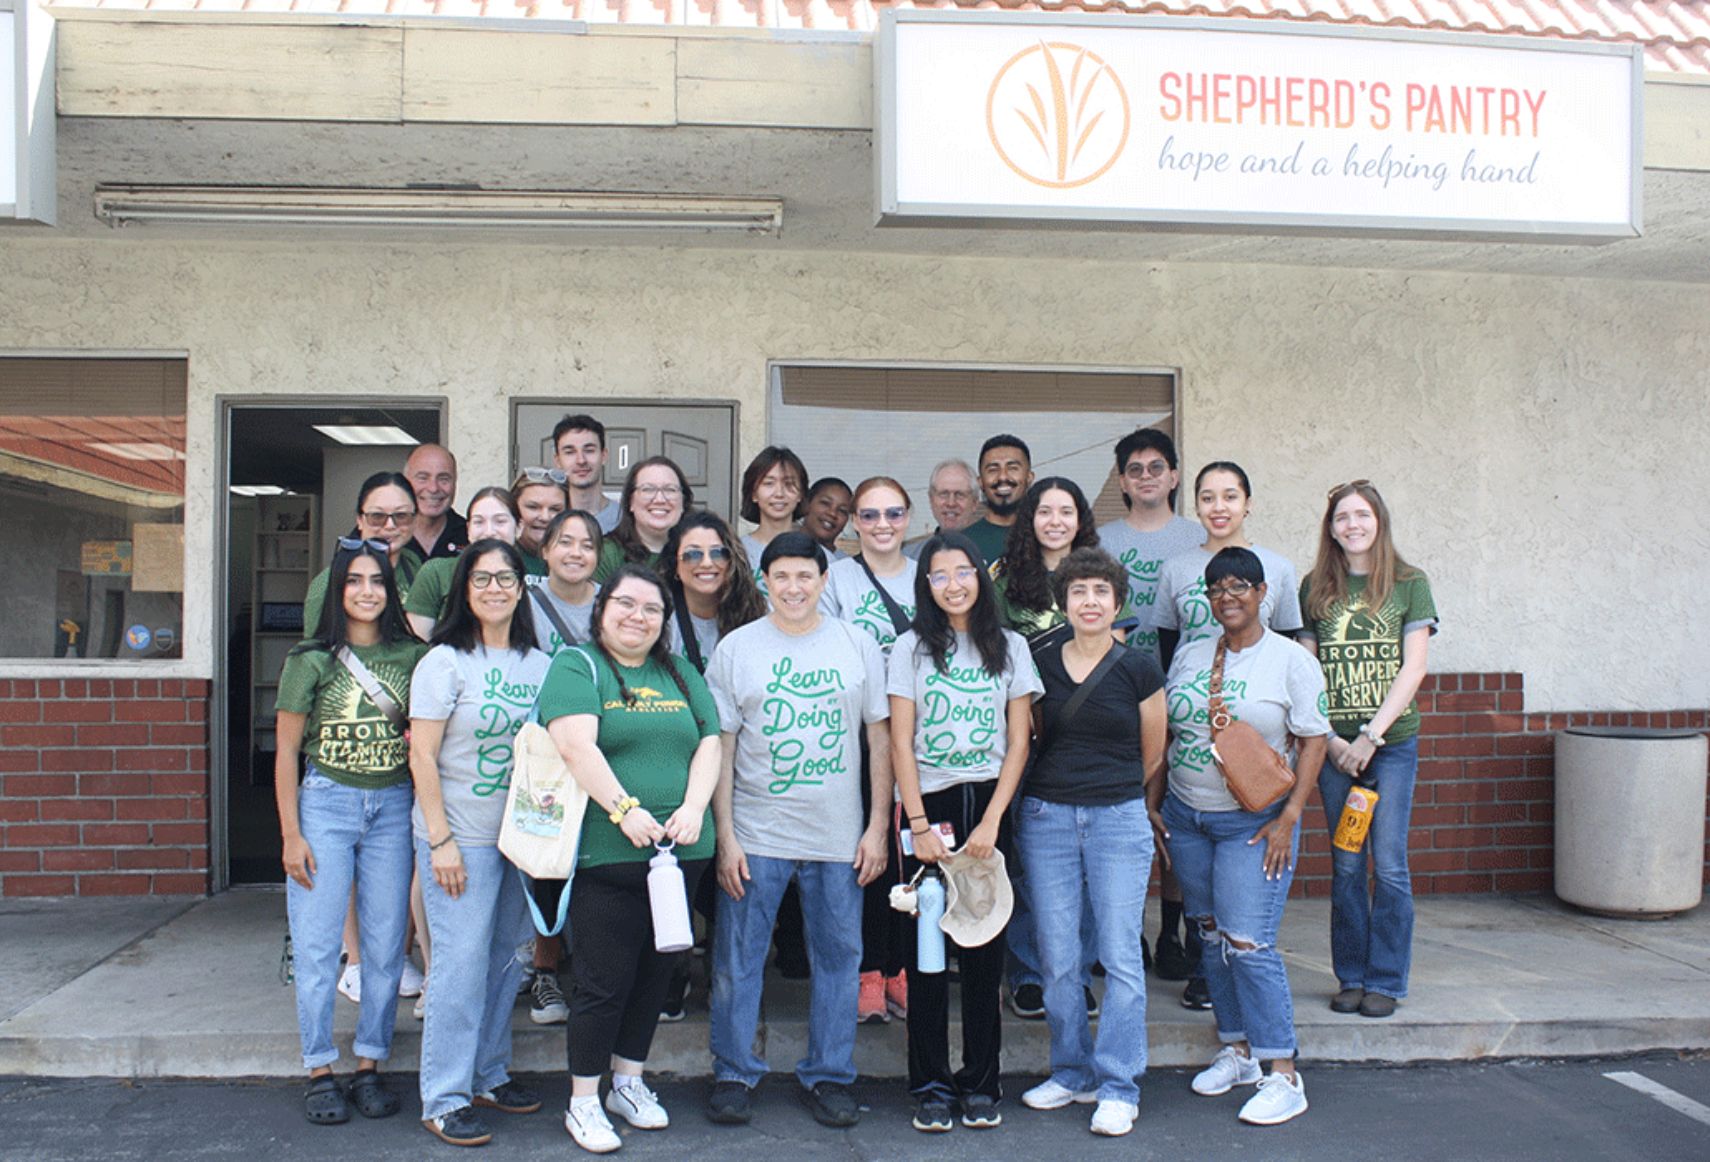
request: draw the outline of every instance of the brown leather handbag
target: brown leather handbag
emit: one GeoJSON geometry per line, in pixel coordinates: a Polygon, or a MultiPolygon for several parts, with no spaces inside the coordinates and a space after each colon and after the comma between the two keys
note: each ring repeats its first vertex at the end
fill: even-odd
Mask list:
{"type": "Polygon", "coordinates": [[[1262,812],[1291,792],[1296,780],[1293,770],[1252,725],[1233,719],[1220,694],[1228,639],[1219,637],[1210,678],[1208,700],[1213,758],[1231,794],[1243,810],[1252,813],[1262,812]]]}

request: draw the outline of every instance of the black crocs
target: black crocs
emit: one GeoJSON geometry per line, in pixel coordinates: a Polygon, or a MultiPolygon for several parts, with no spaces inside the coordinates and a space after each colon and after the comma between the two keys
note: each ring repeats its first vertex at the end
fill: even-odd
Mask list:
{"type": "Polygon", "coordinates": [[[305,1116],[311,1123],[321,1125],[335,1125],[347,1122],[350,1117],[350,1108],[343,1089],[337,1078],[329,1073],[311,1079],[304,1093],[303,1103],[305,1116]]]}
{"type": "Polygon", "coordinates": [[[350,1102],[363,1117],[371,1119],[388,1117],[398,1113],[401,1104],[399,1097],[385,1086],[376,1070],[372,1069],[358,1070],[352,1077],[348,1093],[350,1102]]]}

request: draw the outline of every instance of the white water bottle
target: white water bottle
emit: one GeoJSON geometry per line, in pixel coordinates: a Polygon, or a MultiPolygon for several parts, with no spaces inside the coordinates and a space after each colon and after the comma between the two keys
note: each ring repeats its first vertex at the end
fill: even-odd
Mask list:
{"type": "Polygon", "coordinates": [[[672,850],[674,843],[656,844],[656,854],[651,860],[647,878],[656,950],[662,953],[683,952],[693,946],[693,937],[684,878],[679,863],[672,850]]]}
{"type": "Polygon", "coordinates": [[[923,973],[940,973],[946,971],[945,935],[938,925],[945,912],[946,897],[943,884],[937,873],[929,873],[918,886],[917,969],[923,973]]]}

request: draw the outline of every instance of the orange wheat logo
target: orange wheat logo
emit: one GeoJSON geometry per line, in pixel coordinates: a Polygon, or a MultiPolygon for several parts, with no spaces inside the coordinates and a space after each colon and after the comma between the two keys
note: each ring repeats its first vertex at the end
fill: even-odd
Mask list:
{"type": "Polygon", "coordinates": [[[986,104],[987,129],[993,146],[1004,163],[1025,180],[1047,188],[1068,189],[1091,183],[1109,170],[1124,150],[1129,135],[1130,115],[1127,94],[1110,65],[1092,51],[1071,42],[1040,42],[1016,53],[999,69],[992,82],[986,104]]]}

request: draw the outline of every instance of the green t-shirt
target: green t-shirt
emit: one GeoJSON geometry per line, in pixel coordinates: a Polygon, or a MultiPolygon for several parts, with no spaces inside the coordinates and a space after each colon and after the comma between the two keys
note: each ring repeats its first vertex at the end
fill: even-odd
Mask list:
{"type": "MultiPolygon", "coordinates": [[[[316,575],[310,582],[306,591],[304,603],[304,638],[312,637],[318,627],[324,604],[330,577],[330,566],[316,575]]],[[[413,548],[406,548],[401,554],[394,571],[400,601],[404,610],[409,611],[408,599],[411,588],[422,566],[422,561],[413,548]]]]}
{"type": "MultiPolygon", "coordinates": [[[[602,586],[626,561],[623,549],[615,539],[607,538],[603,543],[593,578],[596,583],[602,586]]],[[[658,571],[658,553],[648,553],[640,563],[650,570],[658,571]]]]}
{"type": "MultiPolygon", "coordinates": [[[[525,579],[544,579],[549,574],[549,570],[543,558],[523,550],[519,546],[518,550],[524,562],[525,579]]],[[[541,583],[539,581],[529,580],[530,585],[541,583]]]]}
{"type": "MultiPolygon", "coordinates": [[[[1308,619],[1307,629],[1316,639],[1317,651],[1325,676],[1330,720],[1336,733],[1347,740],[1357,737],[1360,726],[1371,719],[1381,705],[1402,666],[1402,641],[1409,631],[1424,626],[1437,633],[1438,618],[1428,580],[1422,572],[1417,571],[1398,581],[1382,608],[1373,612],[1363,599],[1367,578],[1357,575],[1348,577],[1349,597],[1334,604],[1324,617],[1308,619]]],[[[1386,742],[1406,740],[1417,734],[1421,722],[1416,702],[1411,702],[1403,714],[1384,732],[1386,742]]],[[[1309,609],[1310,580],[1300,586],[1301,610],[1309,609]]]]}
{"type": "Polygon", "coordinates": [[[988,518],[982,517],[962,530],[974,543],[985,559],[988,568],[997,562],[1003,554],[1010,526],[1001,526],[993,524],[988,518]]]}
{"type": "MultiPolygon", "coordinates": [[[[409,780],[408,743],[401,728],[394,726],[372,702],[348,669],[327,651],[313,648],[289,654],[282,669],[277,696],[277,710],[306,715],[302,752],[317,769],[336,782],[366,791],[384,788],[409,780]]],[[[405,714],[409,713],[411,675],[428,647],[414,640],[388,645],[352,647],[356,655],[405,714]]]]}
{"type": "MultiPolygon", "coordinates": [[[[538,699],[539,720],[545,724],[567,715],[594,714],[600,718],[597,743],[621,786],[661,823],[682,805],[687,787],[689,761],[703,739],[719,733],[719,714],[703,678],[685,659],[677,659],[677,668],[690,694],[686,702],[668,670],[651,659],[637,668],[619,667],[634,704],[626,704],[611,666],[580,646],[558,652],[548,671],[538,699]]],[[[584,817],[578,860],[578,868],[650,860],[653,849],[633,847],[600,804],[590,802],[584,817]]],[[[714,848],[714,831],[710,808],[703,819],[700,837],[694,845],[675,852],[680,861],[711,858],[714,848]]]]}
{"type": "Polygon", "coordinates": [[[404,612],[425,617],[437,623],[443,617],[454,571],[457,565],[457,558],[435,558],[423,565],[417,573],[404,600],[404,612]]]}

